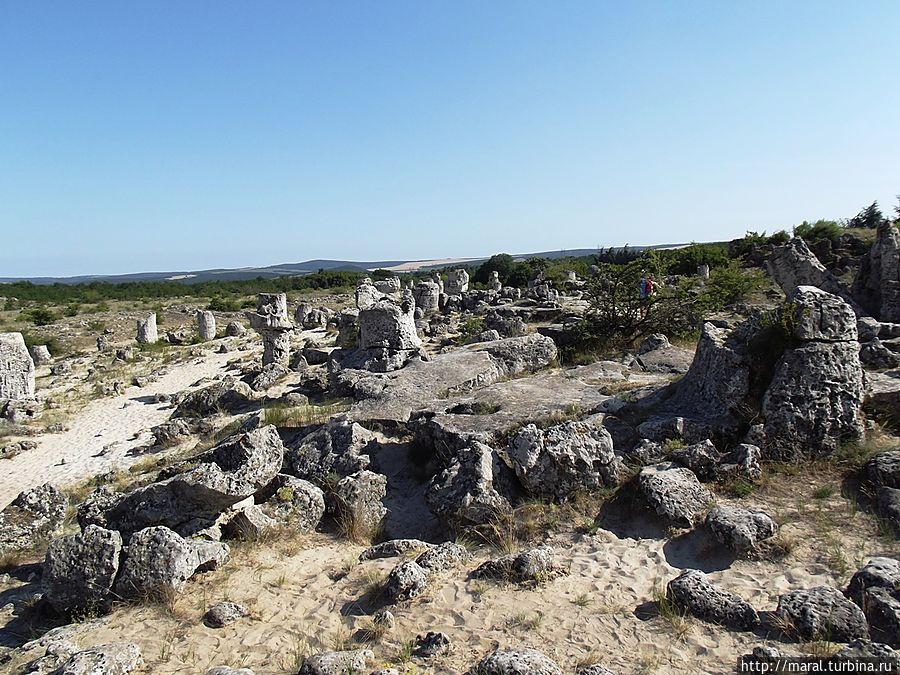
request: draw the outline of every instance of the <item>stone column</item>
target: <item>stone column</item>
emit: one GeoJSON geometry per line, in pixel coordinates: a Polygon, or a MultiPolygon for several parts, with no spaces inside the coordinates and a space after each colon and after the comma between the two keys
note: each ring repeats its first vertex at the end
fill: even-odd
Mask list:
{"type": "Polygon", "coordinates": [[[200,338],[205,341],[212,340],[216,338],[216,321],[213,312],[209,311],[198,311],[196,316],[200,338]]]}
{"type": "Polygon", "coordinates": [[[710,270],[709,265],[705,264],[698,265],[698,275],[700,278],[705,280],[709,279],[710,274],[710,270]]]}
{"type": "Polygon", "coordinates": [[[34,398],[35,388],[34,363],[28,351],[22,333],[0,333],[0,399],[20,400],[34,398]]]}
{"type": "Polygon", "coordinates": [[[287,310],[287,300],[285,294],[278,294],[260,293],[257,298],[257,309],[255,313],[248,312],[246,315],[253,329],[262,335],[264,349],[262,363],[263,367],[276,362],[288,368],[290,358],[290,338],[293,326],[288,317],[287,310]]]}
{"type": "Polygon", "coordinates": [[[139,344],[152,344],[158,342],[157,319],[156,314],[152,313],[145,319],[139,319],[137,322],[137,330],[136,339],[139,344]]]}

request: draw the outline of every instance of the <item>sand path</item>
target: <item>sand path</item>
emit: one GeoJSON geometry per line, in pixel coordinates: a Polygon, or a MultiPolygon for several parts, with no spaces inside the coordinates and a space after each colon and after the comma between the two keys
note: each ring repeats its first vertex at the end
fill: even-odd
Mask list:
{"type": "Polygon", "coordinates": [[[124,469],[143,458],[135,449],[147,444],[151,437],[148,430],[166,420],[171,413],[170,405],[153,402],[152,397],[159,393],[172,394],[189,388],[200,379],[219,375],[224,369],[227,361],[234,358],[234,353],[204,355],[187,363],[171,366],[169,373],[145,387],[129,387],[124,395],[94,400],[72,418],[65,432],[36,437],[37,447],[3,461],[0,477],[0,507],[5,506],[23,490],[48,482],[62,487],[104,472],[124,469]]]}

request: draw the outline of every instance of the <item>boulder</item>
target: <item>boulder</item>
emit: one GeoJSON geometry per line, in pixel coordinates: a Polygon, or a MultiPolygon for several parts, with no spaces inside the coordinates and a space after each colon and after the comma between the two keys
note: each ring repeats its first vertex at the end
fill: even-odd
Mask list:
{"type": "Polygon", "coordinates": [[[52,675],[124,675],[140,667],[144,664],[140,649],[135,643],[111,643],[98,645],[75,653],[66,660],[52,675]]]}
{"type": "Polygon", "coordinates": [[[33,345],[30,351],[35,366],[47,365],[53,361],[47,345],[33,345]]]}
{"type": "Polygon", "coordinates": [[[650,508],[675,527],[691,528],[700,514],[706,511],[713,499],[712,495],[698,480],[695,474],[687,468],[677,467],[669,462],[643,468],[638,477],[638,489],[650,508]]]}
{"type": "Polygon", "coordinates": [[[348,651],[337,651],[318,654],[307,658],[301,667],[298,675],[345,675],[349,673],[362,673],[366,668],[368,663],[374,659],[374,653],[369,650],[352,650],[348,651]]]}
{"type": "Polygon", "coordinates": [[[116,595],[122,598],[168,598],[174,593],[180,592],[187,580],[207,561],[202,558],[209,557],[205,548],[212,544],[227,552],[226,544],[205,542],[201,548],[166,527],[158,526],[144,529],[134,534],[124,551],[124,558],[115,587],[116,595]]]}
{"type": "Polygon", "coordinates": [[[675,450],[670,457],[679,464],[689,469],[702,481],[714,480],[718,474],[719,463],[721,458],[714,444],[708,440],[675,450]]]}
{"type": "Polygon", "coordinates": [[[868,628],[865,616],[860,608],[848,599],[837,589],[825,585],[808,590],[793,591],[780,596],[775,616],[782,626],[790,627],[788,631],[802,640],[828,640],[834,642],[848,642],[854,639],[868,637],[868,628]]]}
{"type": "Polygon", "coordinates": [[[197,311],[196,318],[198,326],[198,332],[201,340],[206,341],[212,340],[216,338],[216,320],[213,312],[206,310],[202,311],[197,311]]]}
{"type": "Polygon", "coordinates": [[[218,602],[211,606],[203,616],[203,623],[208,626],[214,628],[221,628],[249,615],[249,610],[242,605],[232,602],[218,602]]]}
{"type": "Polygon", "coordinates": [[[498,649],[482,659],[471,671],[472,675],[562,675],[562,671],[559,666],[546,656],[537,650],[529,649],[506,650],[498,649]]]}
{"type": "Polygon", "coordinates": [[[761,460],[762,452],[758,446],[746,443],[741,443],[722,457],[718,469],[720,474],[739,478],[750,481],[755,481],[762,477],[761,460]]]}
{"type": "Polygon", "coordinates": [[[228,337],[240,337],[246,334],[246,329],[241,323],[234,321],[227,323],[225,330],[225,335],[228,337]]]}
{"type": "Polygon", "coordinates": [[[739,556],[746,556],[755,552],[759,542],[772,537],[777,532],[777,524],[769,515],[763,512],[728,506],[722,506],[711,509],[706,517],[705,524],[715,539],[739,556]]]}
{"type": "Polygon", "coordinates": [[[866,312],[882,322],[900,322],[900,233],[895,225],[885,220],[878,228],[875,242],[867,255],[863,257],[852,287],[853,296],[866,312]]]}
{"type": "Polygon", "coordinates": [[[857,318],[850,305],[839,297],[815,287],[801,285],[788,294],[788,306],[791,311],[791,325],[794,338],[800,341],[842,342],[858,340],[857,318]]]}
{"type": "Polygon", "coordinates": [[[409,600],[421,594],[426,589],[428,578],[428,571],[414,561],[406,561],[396,566],[390,573],[386,582],[384,591],[387,601],[391,603],[396,603],[409,600]]]}
{"type": "Polygon", "coordinates": [[[222,533],[225,538],[247,541],[258,541],[278,525],[277,521],[266,514],[259,506],[251,504],[243,507],[231,515],[221,526],[222,533]]]}
{"type": "Polygon", "coordinates": [[[376,532],[388,510],[383,506],[382,501],[386,494],[387,479],[384,475],[375,473],[367,470],[363,470],[341,479],[334,488],[334,494],[339,518],[347,518],[368,532],[376,532]]]}
{"type": "Polygon", "coordinates": [[[359,561],[371,560],[392,557],[398,557],[407,553],[427,550],[434,545],[418,539],[393,539],[372,546],[364,550],[359,557],[359,561]]]}
{"type": "Polygon", "coordinates": [[[35,366],[21,333],[0,333],[0,399],[22,400],[34,397],[35,389],[35,366]]]}
{"type": "Polygon", "coordinates": [[[900,489],[900,450],[893,450],[879,453],[870,458],[866,464],[864,469],[867,480],[873,485],[877,487],[887,487],[896,489],[900,489]]]}
{"type": "Polygon", "coordinates": [[[878,338],[874,338],[860,345],[859,356],[861,363],[871,368],[878,369],[890,369],[900,366],[900,356],[892,351],[878,338]]]}
{"type": "Polygon", "coordinates": [[[259,507],[264,514],[278,522],[291,525],[302,531],[312,530],[317,526],[325,512],[324,492],[319,488],[307,481],[280,473],[258,496],[263,503],[259,507]]]}
{"type": "Polygon", "coordinates": [[[343,477],[366,469],[371,461],[368,454],[377,444],[376,435],[360,425],[343,418],[333,418],[304,437],[296,447],[291,447],[286,450],[284,460],[285,468],[288,473],[321,486],[325,484],[329,476],[333,474],[343,477]]]}
{"type": "Polygon", "coordinates": [[[614,452],[613,441],[609,433],[602,427],[579,422],[568,422],[545,429],[529,424],[511,438],[504,457],[512,467],[524,488],[531,494],[560,501],[564,501],[579,491],[593,491],[600,488],[617,486],[623,471],[622,463],[614,452]]]}
{"type": "Polygon", "coordinates": [[[233,414],[246,406],[252,396],[251,388],[246,384],[231,377],[227,377],[221,381],[189,393],[181,398],[172,414],[172,418],[202,418],[213,414],[226,413],[233,414]]]}
{"type": "MultiPolygon", "coordinates": [[[[154,312],[144,319],[137,320],[136,331],[136,341],[140,344],[153,344],[158,342],[157,317],[154,312]]],[[[99,349],[99,341],[98,346],[99,349]]]]}
{"type": "MultiPolygon", "coordinates": [[[[799,238],[795,238],[783,246],[776,246],[767,260],[768,272],[787,296],[799,286],[811,286],[840,297],[852,307],[859,308],[848,289],[822,265],[803,240],[799,238]]],[[[865,314],[860,309],[857,314],[865,314]]]]}
{"type": "Polygon", "coordinates": [[[44,597],[57,611],[70,614],[104,608],[109,600],[114,581],[119,570],[122,539],[118,532],[107,530],[94,525],[88,525],[83,532],[52,540],[48,548],[43,569],[41,584],[44,597]]]}
{"type": "Polygon", "coordinates": [[[873,638],[896,647],[900,645],[900,561],[892,558],[874,557],[852,577],[846,592],[847,596],[862,608],[870,627],[870,632],[873,638]]]}
{"type": "Polygon", "coordinates": [[[432,513],[444,519],[454,527],[487,523],[500,512],[510,508],[510,500],[513,496],[515,476],[490,447],[476,441],[459,451],[448,467],[433,477],[426,491],[425,500],[432,513]]]}
{"type": "Polygon", "coordinates": [[[485,578],[522,583],[543,583],[551,580],[566,573],[565,567],[556,560],[555,550],[546,544],[538,547],[517,553],[486,561],[472,572],[473,578],[485,578]]]}
{"type": "Polygon", "coordinates": [[[37,487],[23,491],[6,507],[0,513],[0,555],[9,552],[29,549],[46,540],[60,528],[64,521],[68,505],[68,499],[60,490],[51,484],[46,483],[37,487]]]}
{"type": "Polygon", "coordinates": [[[688,569],[667,584],[667,597],[674,605],[705,621],[720,624],[734,630],[751,630],[759,625],[759,617],[755,609],[747,602],[735,594],[723,590],[712,584],[704,573],[698,570],[688,569]]]}
{"type": "Polygon", "coordinates": [[[666,335],[660,333],[656,333],[648,336],[642,340],[639,346],[638,354],[641,355],[654,351],[671,347],[671,345],[666,335]]]}
{"type": "Polygon", "coordinates": [[[471,557],[466,548],[453,542],[443,542],[445,543],[430,547],[416,558],[416,563],[428,572],[443,572],[458,566],[471,557]]]}

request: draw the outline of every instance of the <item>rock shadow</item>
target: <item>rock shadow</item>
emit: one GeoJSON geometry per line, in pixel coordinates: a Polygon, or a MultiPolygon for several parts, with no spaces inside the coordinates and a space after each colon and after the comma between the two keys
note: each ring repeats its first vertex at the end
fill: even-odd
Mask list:
{"type": "Polygon", "coordinates": [[[720,571],[727,569],[735,562],[736,556],[730,551],[715,540],[706,528],[701,526],[668,540],[663,547],[663,552],[667,562],[672,566],[681,569],[697,569],[706,573],[720,571]]]}
{"type": "Polygon", "coordinates": [[[632,481],[620,487],[613,497],[605,501],[595,519],[595,526],[611,532],[620,538],[639,539],[658,539],[665,538],[667,531],[666,524],[653,512],[647,508],[637,493],[636,481],[632,481]]]}

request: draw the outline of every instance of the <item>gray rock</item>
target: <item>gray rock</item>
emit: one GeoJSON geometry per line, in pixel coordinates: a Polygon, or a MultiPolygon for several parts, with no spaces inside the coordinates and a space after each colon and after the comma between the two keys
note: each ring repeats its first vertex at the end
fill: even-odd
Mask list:
{"type": "Polygon", "coordinates": [[[228,337],[240,337],[246,334],[246,329],[241,323],[234,321],[227,323],[225,330],[225,335],[228,337]]]}
{"type": "MultiPolygon", "coordinates": [[[[180,592],[186,582],[203,563],[200,549],[167,527],[159,526],[144,529],[134,534],[124,552],[124,558],[115,587],[116,594],[123,598],[168,598],[173,593],[180,592]]],[[[227,551],[226,544],[214,544],[227,551]]],[[[214,542],[205,542],[206,548],[214,542]]]]}
{"type": "Polygon", "coordinates": [[[498,649],[481,660],[472,670],[472,675],[562,675],[562,671],[557,664],[540,652],[532,649],[504,650],[498,649]]]}
{"type": "Polygon", "coordinates": [[[700,619],[738,630],[751,630],[759,625],[759,616],[750,604],[738,596],[714,586],[702,571],[689,569],[683,571],[679,576],[669,582],[667,588],[667,597],[676,606],[685,610],[700,619]]]}
{"type": "Polygon", "coordinates": [[[269,363],[264,364],[260,372],[251,379],[249,384],[251,389],[258,392],[264,392],[273,386],[291,372],[289,367],[280,358],[269,363]]]}
{"type": "Polygon", "coordinates": [[[888,369],[900,366],[900,356],[891,351],[878,337],[873,339],[860,345],[859,356],[861,362],[870,368],[881,369],[888,369]]]}
{"type": "Polygon", "coordinates": [[[808,590],[798,590],[782,595],[779,600],[775,615],[782,625],[790,627],[790,631],[794,636],[804,640],[815,640],[824,639],[835,642],[848,642],[854,639],[868,637],[868,628],[865,616],[860,608],[848,599],[837,589],[825,585],[808,590]]]}
{"type": "Polygon", "coordinates": [[[415,639],[413,654],[421,658],[429,658],[449,652],[451,643],[449,636],[442,632],[430,631],[424,634],[417,635],[415,639]]]}
{"type": "Polygon", "coordinates": [[[0,333],[0,399],[22,400],[34,397],[35,389],[35,366],[21,333],[0,333]]]}
{"type": "Polygon", "coordinates": [[[257,297],[257,305],[256,312],[245,314],[252,328],[261,335],[263,342],[263,354],[262,363],[263,367],[271,364],[278,363],[287,368],[290,361],[290,337],[294,327],[288,318],[286,294],[278,294],[260,293],[257,297]]]}
{"type": "Polygon", "coordinates": [[[876,239],[869,253],[863,257],[852,288],[853,296],[868,313],[883,322],[900,322],[900,233],[895,225],[885,221],[878,228],[876,239]]]}
{"type": "Polygon", "coordinates": [[[201,340],[206,341],[216,339],[216,320],[213,312],[207,310],[205,311],[198,311],[196,316],[198,327],[198,332],[201,340]]]}
{"type": "Polygon", "coordinates": [[[472,572],[473,578],[486,578],[510,581],[518,583],[544,583],[566,573],[565,567],[556,560],[554,549],[546,544],[538,547],[517,553],[486,561],[472,572]]]}
{"type": "Polygon", "coordinates": [[[877,320],[869,316],[862,316],[857,319],[857,324],[858,338],[861,343],[866,343],[878,337],[881,325],[877,320]]]}
{"type": "Polygon", "coordinates": [[[252,396],[250,386],[229,376],[221,381],[189,393],[181,398],[172,414],[172,418],[200,418],[215,414],[234,413],[246,406],[252,396]]]}
{"type": "Polygon", "coordinates": [[[469,275],[465,269],[457,269],[449,271],[445,289],[446,294],[452,296],[457,296],[468,292],[469,280],[469,275]]]}
{"type": "Polygon", "coordinates": [[[287,449],[285,455],[285,468],[291,474],[321,486],[325,484],[330,475],[347,476],[366,469],[371,461],[368,454],[377,444],[376,435],[360,425],[341,418],[334,418],[303,438],[297,446],[287,449]]]}
{"type": "Polygon", "coordinates": [[[247,541],[259,541],[271,530],[278,526],[278,521],[267,515],[258,505],[248,505],[236,511],[222,526],[222,533],[225,538],[247,541]]]}
{"type": "Polygon", "coordinates": [[[510,440],[505,457],[511,465],[524,488],[531,494],[562,501],[582,490],[592,491],[605,487],[614,487],[619,481],[624,468],[614,451],[612,438],[604,428],[580,422],[568,422],[545,429],[530,424],[521,430],[510,440]]]}
{"type": "Polygon", "coordinates": [[[261,490],[275,478],[282,466],[284,449],[275,427],[270,425],[232,436],[201,457],[201,462],[196,468],[168,479],[154,483],[128,494],[104,515],[111,526],[126,535],[149,526],[164,525],[173,529],[183,529],[188,523],[204,521],[209,525],[226,509],[261,490]]]}
{"type": "Polygon", "coordinates": [[[846,595],[859,605],[863,606],[864,594],[865,590],[869,588],[883,588],[892,592],[900,590],[900,561],[893,558],[881,557],[873,557],[861,568],[854,574],[849,583],[846,595]]]}
{"type": "Polygon", "coordinates": [[[871,638],[895,647],[900,646],[900,592],[876,587],[864,590],[862,608],[869,626],[871,638]]]}
{"type": "Polygon", "coordinates": [[[580,669],[577,671],[576,675],[615,675],[612,671],[598,664],[594,664],[580,669]]]}
{"type": "MultiPolygon", "coordinates": [[[[811,286],[840,297],[853,307],[858,308],[848,289],[826,269],[811,251],[802,239],[796,237],[783,246],[776,246],[767,260],[768,272],[786,295],[790,293],[800,286],[811,286]]],[[[858,314],[865,313],[859,310],[858,314]]]]}
{"type": "Polygon", "coordinates": [[[867,463],[865,467],[866,478],[875,486],[880,487],[882,486],[891,488],[900,489],[900,450],[893,450],[880,453],[872,457],[867,463]]]}
{"type": "Polygon", "coordinates": [[[232,602],[218,602],[211,606],[203,616],[203,621],[208,627],[219,628],[223,627],[249,615],[249,610],[242,605],[232,602]]]}
{"type": "Polygon", "coordinates": [[[428,580],[428,571],[414,561],[406,561],[396,566],[389,574],[384,591],[387,601],[394,604],[415,598],[425,590],[428,580]]]}
{"type": "Polygon", "coordinates": [[[671,456],[675,462],[690,469],[701,481],[708,481],[713,480],[717,477],[719,464],[721,458],[714,444],[708,439],[698,443],[675,450],[671,456]]]}
{"type": "Polygon", "coordinates": [[[858,340],[857,319],[852,307],[839,297],[815,287],[801,285],[788,294],[788,302],[792,311],[791,325],[793,329],[793,335],[797,340],[804,341],[842,342],[858,340]]]}
{"type": "Polygon", "coordinates": [[[52,357],[47,346],[48,345],[33,345],[30,351],[35,366],[39,366],[48,364],[52,362],[52,357]]]}
{"type": "Polygon", "coordinates": [[[755,481],[762,477],[761,460],[762,452],[758,446],[746,443],[742,443],[729,452],[722,456],[718,471],[724,475],[738,477],[750,481],[755,481]]]}
{"type": "Polygon", "coordinates": [[[41,583],[44,597],[56,610],[68,614],[103,608],[108,600],[119,568],[122,539],[118,532],[107,530],[90,524],[83,532],[56,539],[49,545],[44,565],[41,583]]]}
{"type": "Polygon", "coordinates": [[[393,539],[375,545],[368,548],[361,553],[359,557],[359,561],[371,560],[392,557],[397,557],[405,554],[411,552],[423,551],[431,548],[433,545],[418,539],[393,539]]]}
{"type": "Polygon", "coordinates": [[[387,478],[383,475],[364,470],[341,479],[334,488],[334,496],[340,518],[349,518],[369,532],[376,532],[388,510],[382,505],[382,500],[386,494],[387,478]]]}
{"type": "Polygon", "coordinates": [[[299,675],[344,675],[351,673],[362,672],[374,658],[373,652],[369,650],[353,650],[349,651],[328,652],[309,657],[305,661],[299,672],[299,675]]]}
{"type": "Polygon", "coordinates": [[[832,658],[835,661],[864,658],[893,659],[897,659],[898,656],[896,651],[887,645],[864,639],[858,639],[852,641],[844,647],[832,658]]]}
{"type": "Polygon", "coordinates": [[[655,333],[644,338],[641,342],[638,350],[638,354],[641,355],[654,351],[671,347],[668,337],[661,333],[655,333]]]}
{"type": "Polygon", "coordinates": [[[79,526],[83,531],[89,525],[96,525],[103,528],[108,528],[106,513],[123,498],[123,494],[115,491],[107,486],[101,486],[90,493],[77,508],[77,519],[79,526]]]}
{"type": "Polygon", "coordinates": [[[37,487],[23,491],[6,507],[0,513],[0,554],[31,548],[46,540],[60,528],[64,521],[69,500],[60,490],[51,484],[46,483],[37,487]]]}
{"type": "Polygon", "coordinates": [[[443,542],[445,543],[430,547],[416,558],[416,563],[429,572],[439,572],[446,571],[460,565],[471,557],[468,551],[462,546],[453,542],[443,542]]]}
{"type": "Polygon", "coordinates": [[[279,474],[264,490],[266,497],[263,503],[259,507],[263,513],[278,522],[290,525],[302,531],[312,530],[317,526],[325,512],[324,492],[318,487],[307,481],[282,474],[279,474]]]}
{"type": "Polygon", "coordinates": [[[124,675],[138,668],[144,664],[140,649],[135,643],[112,643],[98,645],[76,653],[70,656],[52,675],[124,675]]]}
{"type": "Polygon", "coordinates": [[[689,528],[693,526],[698,516],[706,510],[713,499],[712,495],[697,479],[694,473],[687,468],[677,467],[667,462],[653,466],[645,467],[640,473],[638,480],[638,489],[650,507],[660,516],[676,527],[689,528]]]}
{"type": "Polygon", "coordinates": [[[251,669],[245,668],[234,668],[223,666],[218,666],[206,671],[205,675],[254,675],[254,673],[251,669]]]}
{"type": "Polygon", "coordinates": [[[447,468],[432,478],[425,495],[426,504],[435,515],[447,519],[452,526],[487,523],[498,513],[509,508],[514,476],[491,448],[479,442],[473,442],[470,446],[460,450],[447,468]]]}
{"type": "Polygon", "coordinates": [[[777,532],[777,523],[767,514],[760,511],[753,511],[736,507],[723,506],[713,508],[706,516],[706,526],[717,541],[727,547],[739,556],[747,556],[755,551],[759,542],[772,537],[777,532]]]}
{"type": "Polygon", "coordinates": [[[153,344],[158,342],[157,318],[154,312],[144,319],[138,319],[136,329],[136,341],[140,344],[153,344]]]}

